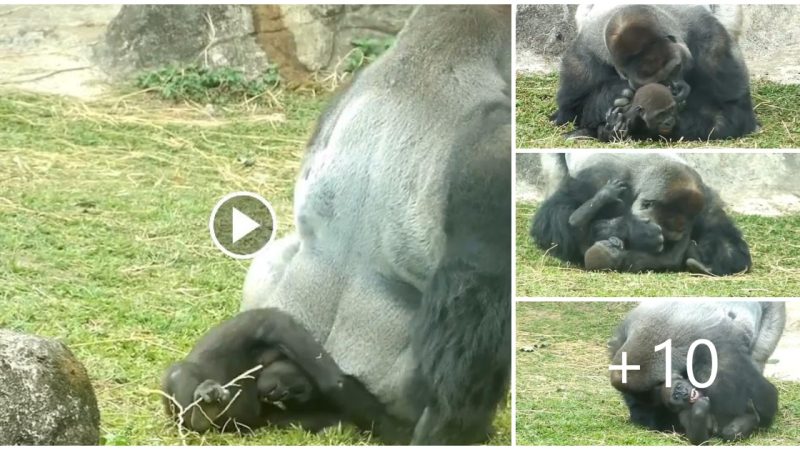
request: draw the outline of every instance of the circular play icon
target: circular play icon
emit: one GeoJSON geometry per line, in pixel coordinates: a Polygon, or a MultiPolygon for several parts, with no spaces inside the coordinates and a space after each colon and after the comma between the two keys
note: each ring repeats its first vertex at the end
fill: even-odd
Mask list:
{"type": "Polygon", "coordinates": [[[274,236],[276,225],[274,211],[270,203],[260,196],[250,192],[234,192],[223,197],[213,208],[209,222],[209,228],[212,240],[221,251],[232,258],[241,259],[253,258],[274,236]]]}

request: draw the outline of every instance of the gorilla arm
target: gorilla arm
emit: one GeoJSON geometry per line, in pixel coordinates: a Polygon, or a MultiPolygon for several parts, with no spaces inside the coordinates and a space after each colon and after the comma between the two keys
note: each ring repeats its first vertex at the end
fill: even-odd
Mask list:
{"type": "MultiPolygon", "coordinates": [[[[238,395],[232,395],[223,385],[259,364],[267,365],[258,376],[258,387],[266,389],[263,385],[280,367],[288,367],[289,381],[298,385],[307,385],[306,377],[312,381],[319,394],[337,407],[337,417],[354,422],[357,426],[367,429],[375,423],[390,432],[393,426],[385,416],[383,406],[357,380],[344,374],[330,356],[308,331],[287,314],[272,307],[245,311],[215,327],[201,338],[185,360],[170,367],[164,378],[164,391],[175,398],[183,409],[200,398],[203,414],[198,413],[199,408],[191,408],[183,422],[194,431],[205,431],[213,425],[208,419],[224,421],[229,418],[251,427],[285,421],[284,415],[275,410],[276,416],[262,417],[261,395],[269,398],[270,392],[253,392],[254,384],[247,379],[230,389],[242,390],[238,395]],[[278,365],[273,369],[268,365],[274,362],[278,365]]],[[[302,424],[311,421],[319,422],[319,411],[297,412],[296,419],[302,424]]],[[[165,399],[165,406],[171,406],[165,399]]]]}
{"type": "Polygon", "coordinates": [[[426,406],[414,432],[413,444],[429,444],[437,442],[467,443],[484,441],[489,432],[487,426],[494,415],[496,405],[504,401],[510,379],[511,308],[510,249],[511,178],[509,173],[511,149],[510,100],[478,111],[467,121],[470,132],[457,141],[448,166],[450,182],[446,218],[447,245],[445,255],[423,296],[421,309],[415,317],[412,345],[420,363],[418,370],[423,382],[416,391],[426,406]]]}
{"type": "Polygon", "coordinates": [[[690,50],[695,56],[695,67],[686,74],[686,79],[693,89],[693,94],[688,97],[686,105],[680,113],[677,127],[674,134],[685,139],[722,139],[746,135],[756,130],[758,126],[751,99],[749,74],[738,46],[720,22],[710,15],[704,14],[693,17],[687,38],[690,50]]]}

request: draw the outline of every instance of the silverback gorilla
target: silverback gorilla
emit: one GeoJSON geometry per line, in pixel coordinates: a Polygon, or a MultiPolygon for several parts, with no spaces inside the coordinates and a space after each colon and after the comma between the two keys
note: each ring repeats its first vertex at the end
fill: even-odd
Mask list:
{"type": "Polygon", "coordinates": [[[721,139],[742,136],[757,129],[750,92],[748,72],[735,39],[706,6],[696,5],[584,5],[576,16],[580,29],[576,40],[563,56],[560,72],[560,84],[557,96],[558,109],[552,118],[559,125],[575,121],[576,130],[572,135],[596,137],[603,140],[626,138],[643,139],[653,136],[646,127],[632,127],[630,114],[626,114],[633,91],[649,83],[660,83],[670,86],[681,109],[676,124],[660,136],[670,139],[721,139]]]}
{"type": "Polygon", "coordinates": [[[637,272],[648,270],[673,271],[685,270],[715,275],[728,275],[748,271],[752,264],[749,248],[739,230],[725,212],[720,198],[682,158],[671,154],[626,154],[573,153],[542,156],[543,164],[552,182],[558,181],[558,188],[539,206],[532,220],[530,232],[537,246],[559,259],[583,265],[587,268],[637,272]],[[658,244],[664,247],[653,251],[658,244]]]}
{"type": "Polygon", "coordinates": [[[294,192],[295,232],[273,243],[253,261],[245,282],[242,310],[271,307],[287,312],[310,331],[345,373],[358,379],[378,398],[392,418],[409,426],[406,441],[415,444],[462,444],[486,441],[498,405],[505,400],[510,378],[511,236],[511,7],[499,6],[422,6],[416,10],[390,50],[356,76],[323,113],[308,144],[294,192]]]}
{"type": "MultiPolygon", "coordinates": [[[[778,410],[778,393],[776,389],[762,374],[764,366],[775,349],[784,329],[786,318],[785,305],[781,302],[648,301],[642,303],[628,314],[609,343],[612,364],[620,364],[625,351],[628,364],[640,365],[640,370],[627,372],[627,382],[623,384],[620,371],[611,371],[611,383],[622,395],[629,410],[632,422],[656,430],[684,430],[693,444],[699,444],[717,436],[725,440],[746,439],[755,429],[769,426],[778,410]],[[715,345],[718,362],[718,371],[714,382],[706,388],[695,388],[687,381],[687,357],[689,346],[698,339],[707,339],[715,345]],[[666,374],[665,351],[653,349],[671,338],[671,374],[666,374]],[[672,377],[673,386],[667,390],[664,386],[667,375],[672,377]]],[[[711,374],[711,355],[706,346],[698,346],[693,357],[693,372],[697,381],[704,384],[711,374]]]]}

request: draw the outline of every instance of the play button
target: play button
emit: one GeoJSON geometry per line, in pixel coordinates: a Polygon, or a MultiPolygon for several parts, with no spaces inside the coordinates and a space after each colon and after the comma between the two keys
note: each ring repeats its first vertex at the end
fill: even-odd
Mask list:
{"type": "Polygon", "coordinates": [[[233,207],[232,210],[232,243],[235,243],[247,235],[261,226],[259,223],[253,220],[245,214],[238,210],[237,208],[233,207]]]}
{"type": "Polygon", "coordinates": [[[274,236],[275,228],[275,215],[272,206],[263,198],[256,194],[248,192],[235,192],[225,196],[213,208],[209,224],[212,241],[224,254],[237,259],[253,258],[274,236]]]}

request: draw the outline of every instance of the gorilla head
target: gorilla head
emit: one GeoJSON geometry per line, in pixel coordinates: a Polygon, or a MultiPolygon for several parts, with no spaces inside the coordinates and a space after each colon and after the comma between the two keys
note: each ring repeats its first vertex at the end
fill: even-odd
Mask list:
{"type": "Polygon", "coordinates": [[[631,208],[633,215],[643,219],[648,219],[660,225],[665,239],[669,241],[679,241],[690,232],[695,219],[705,207],[706,201],[706,194],[700,175],[686,164],[676,164],[670,160],[659,160],[644,168],[639,179],[644,181],[637,185],[638,191],[631,208]]]}
{"type": "Polygon", "coordinates": [[[658,136],[669,137],[677,123],[677,103],[671,90],[662,84],[654,83],[650,83],[639,88],[636,92],[631,102],[629,110],[625,113],[628,119],[632,121],[638,119],[644,124],[644,128],[648,130],[653,136],[658,136]]]}
{"type": "Polygon", "coordinates": [[[648,5],[632,5],[620,9],[612,15],[606,26],[604,36],[605,42],[615,67],[621,76],[629,81],[634,89],[650,83],[670,83],[682,80],[684,68],[691,65],[692,56],[686,44],[678,37],[678,33],[668,30],[660,19],[657,10],[648,5]]]}
{"type": "MultiPolygon", "coordinates": [[[[658,430],[684,430],[692,443],[699,444],[717,435],[726,440],[742,439],[760,427],[769,427],[778,409],[778,391],[761,373],[763,366],[776,347],[784,328],[786,317],[784,304],[780,302],[734,302],[645,300],[628,314],[608,343],[612,365],[619,365],[625,357],[630,364],[640,365],[639,370],[632,371],[624,384],[618,371],[611,372],[611,385],[620,392],[629,410],[631,422],[658,430]],[[700,391],[687,380],[689,349],[698,338],[712,342],[717,356],[718,370],[712,383],[700,391]],[[665,352],[654,350],[668,340],[671,348],[671,387],[666,387],[667,371],[665,352]]],[[[698,346],[706,351],[692,354],[692,374],[703,380],[709,379],[713,366],[710,347],[698,346]]]]}

